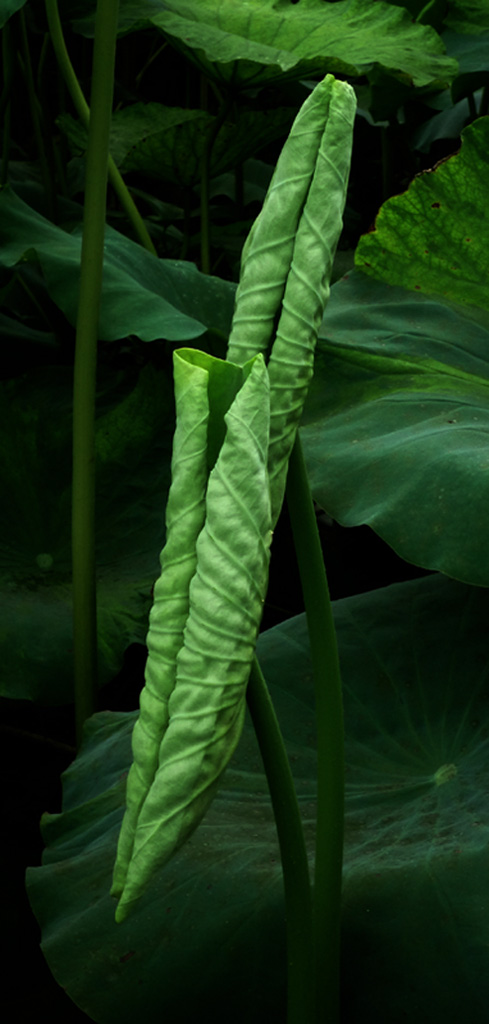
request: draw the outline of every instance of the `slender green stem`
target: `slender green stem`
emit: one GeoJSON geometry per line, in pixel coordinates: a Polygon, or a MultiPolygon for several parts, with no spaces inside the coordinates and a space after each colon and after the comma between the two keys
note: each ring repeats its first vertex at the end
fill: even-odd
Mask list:
{"type": "MultiPolygon", "coordinates": [[[[88,129],[90,117],[90,109],[86,101],[69,57],[65,43],[57,4],[57,0],[45,0],[47,19],[52,42],[58,64],[76,110],[83,125],[88,129]]],[[[109,153],[108,164],[108,172],[109,180],[130,223],[140,243],[149,251],[156,255],[156,251],[145,224],[127,187],[113,159],[109,153]]]]}
{"type": "Polygon", "coordinates": [[[77,742],[81,740],[83,722],[94,711],[97,678],[96,601],[94,516],[95,504],[95,403],[98,326],[102,281],[109,136],[112,106],[118,9],[118,0],[98,0],[96,16],[92,75],[91,106],[86,163],[86,181],[74,376],[72,531],[75,705],[77,742]]]}
{"type": "Polygon", "coordinates": [[[318,775],[316,853],[313,906],[316,967],[316,1003],[318,1024],[337,1024],[339,1017],[340,927],[344,805],[344,737],[341,683],[335,630],[328,587],[315,515],[299,436],[298,434],[290,460],[286,493],[306,610],[314,677],[317,727],[318,775]]]}
{"type": "Polygon", "coordinates": [[[288,985],[287,996],[287,1024],[311,1024],[314,1020],[314,969],[311,889],[308,863],[301,818],[291,770],[280,729],[266,683],[255,657],[252,667],[247,692],[247,701],[263,760],[272,802],[280,848],[284,882],[287,935],[288,985]]]}
{"type": "Polygon", "coordinates": [[[435,0],[429,0],[419,12],[415,19],[415,23],[425,24],[425,23],[429,24],[429,21],[425,20],[433,8],[435,4],[435,0]]]}

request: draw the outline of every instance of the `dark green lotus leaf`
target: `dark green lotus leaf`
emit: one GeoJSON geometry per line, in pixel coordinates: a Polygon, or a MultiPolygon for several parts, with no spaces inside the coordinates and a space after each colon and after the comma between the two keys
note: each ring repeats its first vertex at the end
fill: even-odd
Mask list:
{"type": "Polygon", "coordinates": [[[242,4],[227,0],[165,0],[160,12],[150,19],[209,76],[245,89],[285,78],[300,78],[314,73],[356,76],[368,73],[374,64],[379,64],[410,83],[421,86],[436,81],[448,83],[457,73],[456,63],[446,56],[440,38],[433,29],[414,23],[407,11],[383,2],[372,3],[368,0],[345,0],[327,4],[319,0],[299,0],[294,5],[287,0],[250,0],[242,4]]]}
{"type": "Polygon", "coordinates": [[[26,0],[0,0],[0,28],[2,28],[13,14],[24,6],[26,0]]]}
{"type": "Polygon", "coordinates": [[[459,67],[459,74],[452,84],[452,92],[459,91],[459,78],[485,72],[487,75],[489,60],[489,18],[485,30],[479,35],[468,35],[446,29],[442,34],[443,41],[449,55],[457,60],[459,67]]]}
{"type": "Polygon", "coordinates": [[[395,285],[445,297],[456,302],[469,304],[489,310],[489,285],[487,277],[487,244],[486,212],[489,199],[489,118],[483,116],[462,132],[462,147],[459,153],[439,163],[431,170],[416,176],[407,191],[386,201],[379,212],[374,230],[360,239],[355,258],[356,266],[366,273],[395,285]]]}
{"type": "Polygon", "coordinates": [[[402,558],[426,568],[440,570],[462,581],[489,586],[489,530],[487,525],[489,420],[489,316],[485,311],[446,305],[422,295],[386,285],[354,272],[334,286],[321,330],[316,357],[316,370],[303,417],[302,439],[314,497],[343,525],[369,524],[402,558]]]}
{"type": "MultiPolygon", "coordinates": [[[[0,694],[13,698],[35,699],[45,704],[66,703],[72,699],[71,521],[72,369],[48,366],[26,377],[2,383],[0,407],[0,474],[5,499],[0,505],[0,655],[2,663],[0,694]]],[[[122,666],[123,652],[130,643],[145,639],[152,584],[158,573],[158,553],[164,538],[164,512],[170,473],[170,453],[173,424],[173,403],[169,376],[147,370],[132,378],[100,376],[99,405],[96,431],[97,471],[96,536],[100,684],[108,682],[122,666]]]]}
{"type": "MultiPolygon", "coordinates": [[[[188,341],[203,335],[207,329],[221,330],[231,319],[235,290],[233,284],[200,273],[194,264],[183,261],[157,259],[139,245],[111,228],[106,227],[103,289],[99,329],[99,337],[103,340],[114,340],[133,334],[146,341],[163,338],[174,341],[188,341]]],[[[81,224],[70,233],[51,223],[26,204],[8,186],[0,190],[0,216],[2,227],[0,246],[0,265],[11,267],[26,260],[39,259],[49,293],[71,323],[75,325],[77,316],[81,241],[81,224]]]]}
{"type": "MultiPolygon", "coordinates": [[[[110,143],[111,155],[124,172],[141,171],[158,179],[162,178],[180,186],[200,185],[205,147],[216,118],[205,111],[166,107],[158,103],[135,103],[115,113],[112,119],[110,143]]],[[[241,111],[235,124],[228,121],[220,128],[212,148],[210,170],[212,177],[234,168],[262,147],[287,134],[295,113],[292,107],[265,111],[255,110],[241,111]]],[[[64,115],[57,120],[76,151],[86,150],[87,134],[82,125],[69,115],[64,115]]]]}
{"type": "MultiPolygon", "coordinates": [[[[487,647],[488,592],[434,576],[337,602],[335,609],[345,694],[346,754],[346,835],[343,908],[343,1020],[380,1024],[409,1019],[432,1024],[461,1019],[486,1024],[489,976],[485,966],[489,939],[487,849],[489,838],[489,701],[487,647]]],[[[88,721],[83,749],[64,777],[63,813],[43,816],[44,866],[28,870],[28,894],[43,931],[42,949],[55,976],[71,996],[98,1024],[132,1024],[137,1015],[152,1023],[163,1018],[181,1024],[199,1019],[228,1024],[230,1005],[235,1023],[285,1021],[284,919],[279,856],[268,796],[252,729],[249,723],[210,811],[189,842],[171,859],[125,924],[117,927],[109,891],[117,836],[123,810],[125,774],[130,762],[130,737],[135,715],[102,713],[88,721]]],[[[313,849],[315,773],[315,732],[311,667],[304,615],[262,634],[258,648],[288,748],[312,858],[313,849]]]]}

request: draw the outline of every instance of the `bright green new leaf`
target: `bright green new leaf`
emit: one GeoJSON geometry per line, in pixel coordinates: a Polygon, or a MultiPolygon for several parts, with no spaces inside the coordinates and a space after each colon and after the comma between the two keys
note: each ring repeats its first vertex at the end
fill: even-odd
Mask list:
{"type": "Polygon", "coordinates": [[[317,333],[327,300],[334,255],[341,230],[350,164],[356,101],[352,87],[328,75],[313,91],[301,108],[282,151],[262,209],[245,243],[228,352],[228,359],[243,362],[257,352],[270,355],[269,368],[271,395],[270,453],[269,460],[273,523],[277,521],[283,498],[288,461],[312,374],[317,333]]]}
{"type": "Polygon", "coordinates": [[[162,574],[156,586],[148,639],[149,654],[139,720],[135,727],[133,741],[134,762],[128,781],[126,816],[121,833],[112,891],[120,900],[115,918],[121,922],[154,873],[188,837],[207,810],[220,777],[237,744],[243,724],[245,693],[266,591],[271,534],[267,462],[269,421],[268,376],[262,356],[242,368],[189,349],[175,354],[177,409],[172,481],[167,516],[167,543],[162,553],[162,574]]]}
{"type": "Polygon", "coordinates": [[[366,273],[395,285],[445,297],[456,302],[489,309],[489,285],[487,276],[489,233],[487,229],[487,210],[489,199],[489,119],[484,116],[463,131],[461,151],[415,178],[405,194],[388,199],[379,212],[374,231],[360,239],[355,258],[356,266],[366,273]]]}

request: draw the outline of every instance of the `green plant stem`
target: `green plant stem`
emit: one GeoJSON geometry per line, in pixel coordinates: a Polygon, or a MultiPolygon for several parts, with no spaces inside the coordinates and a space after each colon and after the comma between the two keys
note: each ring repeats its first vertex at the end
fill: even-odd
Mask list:
{"type": "Polygon", "coordinates": [[[97,654],[94,514],[95,508],[95,403],[98,326],[102,281],[109,136],[112,106],[118,9],[118,0],[98,0],[96,16],[92,75],[91,106],[86,163],[84,214],[74,372],[72,529],[74,646],[75,707],[77,740],[80,744],[83,722],[94,712],[97,687],[97,654]]]}
{"type": "MultiPolygon", "coordinates": [[[[57,0],[45,0],[47,19],[53,47],[60,70],[71,97],[73,104],[84,127],[88,130],[90,118],[90,108],[86,101],[69,57],[65,43],[57,4],[57,0]]],[[[108,174],[109,180],[130,223],[140,244],[153,254],[157,255],[156,251],[143,219],[113,159],[109,153],[108,162],[108,174]]]]}
{"type": "Polygon", "coordinates": [[[280,847],[284,882],[287,935],[288,984],[287,994],[287,1024],[311,1024],[314,1020],[314,991],[312,906],[309,870],[301,818],[289,761],[273,705],[258,662],[255,657],[252,667],[247,692],[247,701],[262,756],[270,792],[280,847]]]}
{"type": "Polygon", "coordinates": [[[316,851],[313,904],[316,969],[316,1011],[318,1024],[338,1024],[339,1014],[340,929],[344,812],[344,733],[341,683],[335,630],[329,592],[318,531],[299,434],[298,433],[290,459],[286,493],[305,604],[313,666],[316,708],[318,768],[316,851]]]}

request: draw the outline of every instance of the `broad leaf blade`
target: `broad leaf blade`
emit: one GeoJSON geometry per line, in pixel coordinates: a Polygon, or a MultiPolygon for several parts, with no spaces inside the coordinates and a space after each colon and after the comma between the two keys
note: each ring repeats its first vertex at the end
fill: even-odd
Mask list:
{"type": "Polygon", "coordinates": [[[403,195],[387,200],[379,212],[374,231],[360,239],[355,256],[355,265],[368,274],[393,284],[489,310],[489,286],[487,282],[487,258],[488,236],[486,225],[486,212],[489,199],[489,119],[484,116],[463,131],[461,152],[437,164],[434,169],[417,176],[403,195]]]}
{"type": "MultiPolygon", "coordinates": [[[[345,1019],[386,1024],[410,1014],[423,1024],[444,1024],[453,1017],[486,1024],[489,981],[484,966],[489,935],[485,906],[489,897],[486,863],[489,836],[486,625],[489,612],[489,593],[436,576],[338,602],[334,607],[344,682],[347,780],[343,918],[343,1011],[345,1019]]],[[[269,800],[252,727],[248,724],[209,814],[190,840],[161,872],[124,926],[117,929],[108,892],[115,843],[124,801],[124,774],[130,759],[130,737],[134,716],[101,714],[88,722],[83,750],[64,777],[64,813],[45,817],[43,829],[47,846],[43,866],[28,871],[29,896],[43,928],[43,950],[58,981],[98,1024],[132,1024],[136,1014],[163,1015],[181,1024],[200,1016],[227,1024],[231,1002],[236,1024],[284,1019],[285,965],[283,900],[278,849],[269,800]]],[[[288,748],[312,859],[315,784],[314,701],[305,617],[300,616],[262,635],[257,646],[288,748]]]]}
{"type": "Polygon", "coordinates": [[[316,355],[316,372],[305,409],[301,434],[314,497],[335,519],[347,526],[369,524],[402,558],[429,569],[438,569],[462,581],[489,586],[489,531],[487,527],[488,478],[486,470],[489,433],[489,320],[483,310],[475,321],[472,309],[445,305],[422,296],[376,282],[355,271],[333,288],[316,355]]]}
{"type": "Polygon", "coordinates": [[[150,19],[209,76],[232,83],[234,87],[253,88],[278,79],[307,77],[307,75],[329,72],[340,75],[356,76],[368,73],[374,64],[379,64],[415,85],[426,85],[436,80],[446,82],[456,74],[457,64],[445,56],[440,38],[432,29],[413,23],[409,14],[401,8],[381,2],[372,5],[369,0],[342,0],[338,3],[325,3],[320,0],[302,0],[295,4],[274,0],[249,0],[245,3],[236,3],[231,0],[167,0],[161,12],[150,19]]]}
{"type": "MultiPolygon", "coordinates": [[[[193,264],[181,261],[159,260],[136,243],[106,226],[104,266],[104,286],[101,303],[99,337],[103,340],[113,340],[134,334],[146,341],[164,338],[181,342],[201,336],[208,328],[228,329],[234,293],[234,285],[201,274],[193,264]]],[[[33,253],[39,259],[50,295],[72,324],[76,324],[81,246],[81,226],[70,233],[51,223],[26,204],[8,186],[0,190],[0,215],[2,222],[2,241],[0,247],[0,264],[9,267],[33,258],[33,253]]]]}

